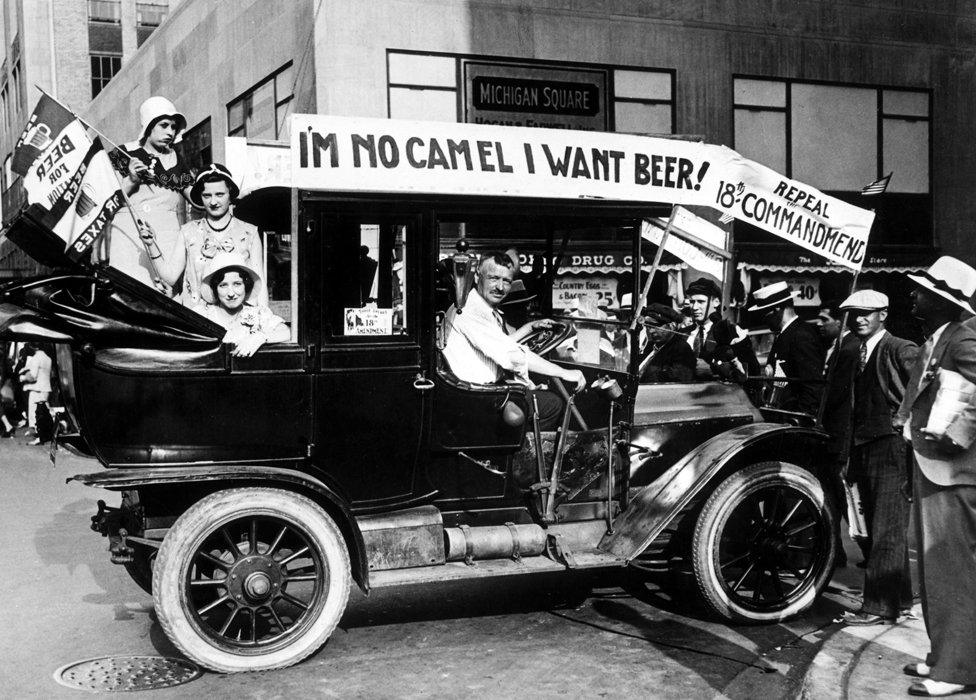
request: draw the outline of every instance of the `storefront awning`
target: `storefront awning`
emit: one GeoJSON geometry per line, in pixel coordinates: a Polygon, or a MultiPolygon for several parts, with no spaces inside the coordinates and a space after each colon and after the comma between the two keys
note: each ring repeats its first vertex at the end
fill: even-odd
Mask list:
{"type": "MultiPolygon", "coordinates": [[[[803,252],[772,248],[768,249],[748,248],[737,251],[738,265],[741,270],[765,272],[809,273],[828,273],[833,272],[850,274],[850,270],[844,267],[832,264],[820,257],[803,252]]],[[[929,248],[911,250],[905,249],[869,251],[861,272],[883,272],[906,273],[922,271],[928,268],[938,255],[937,251],[929,248]]]]}

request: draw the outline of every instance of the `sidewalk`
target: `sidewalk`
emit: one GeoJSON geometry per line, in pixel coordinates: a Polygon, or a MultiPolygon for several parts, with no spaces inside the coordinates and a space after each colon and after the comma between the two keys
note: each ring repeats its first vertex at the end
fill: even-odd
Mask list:
{"type": "MultiPolygon", "coordinates": [[[[823,630],[824,641],[806,672],[800,697],[809,700],[859,700],[863,698],[887,698],[910,697],[906,691],[915,679],[903,674],[902,669],[906,664],[923,661],[929,649],[929,643],[922,617],[921,606],[917,601],[911,615],[902,618],[896,625],[860,626],[846,626],[838,622],[823,630]]],[[[859,589],[863,579],[863,570],[851,566],[836,571],[831,585],[852,602],[851,610],[859,607],[859,589]]],[[[851,564],[861,558],[847,541],[847,547],[851,564]]],[[[910,546],[913,580],[917,573],[914,547],[910,546]]],[[[950,696],[954,698],[976,698],[976,693],[950,696]]]]}

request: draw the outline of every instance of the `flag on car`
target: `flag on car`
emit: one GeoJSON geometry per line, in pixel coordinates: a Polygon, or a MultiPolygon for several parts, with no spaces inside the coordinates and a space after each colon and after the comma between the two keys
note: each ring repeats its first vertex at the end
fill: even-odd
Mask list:
{"type": "Polygon", "coordinates": [[[885,192],[892,176],[893,172],[869,184],[861,189],[860,194],[864,196],[872,196],[881,194],[885,192]]]}
{"type": "Polygon", "coordinates": [[[37,204],[44,212],[41,222],[62,240],[69,258],[76,260],[86,253],[124,202],[119,181],[99,140],[90,137],[86,128],[75,115],[55,100],[43,93],[15,147],[11,169],[21,175],[28,204],[37,204]]]}

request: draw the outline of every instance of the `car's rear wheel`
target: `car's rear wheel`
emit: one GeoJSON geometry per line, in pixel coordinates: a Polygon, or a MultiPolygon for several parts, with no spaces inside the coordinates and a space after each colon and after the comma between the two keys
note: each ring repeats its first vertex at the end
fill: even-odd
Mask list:
{"type": "Polygon", "coordinates": [[[170,639],[190,660],[218,672],[256,671],[280,668],[295,664],[317,650],[329,638],[346,607],[350,585],[350,564],[346,543],[332,518],[309,498],[286,491],[264,487],[224,490],[206,497],[187,510],[167,533],[156,559],[153,578],[154,601],[159,622],[170,639]]]}
{"type": "Polygon", "coordinates": [[[730,475],[709,495],[697,518],[692,538],[691,557],[692,571],[703,600],[711,610],[729,621],[750,622],[774,622],[796,615],[810,606],[829,581],[833,559],[835,516],[819,480],[808,471],[788,463],[775,461],[755,464],[730,475]]]}

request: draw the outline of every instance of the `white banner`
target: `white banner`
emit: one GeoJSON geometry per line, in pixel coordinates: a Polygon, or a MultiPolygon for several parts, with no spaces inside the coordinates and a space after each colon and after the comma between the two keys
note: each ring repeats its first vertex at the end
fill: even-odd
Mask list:
{"type": "Polygon", "coordinates": [[[709,206],[761,228],[852,269],[861,269],[874,213],[846,203],[749,160],[724,146],[614,133],[296,114],[291,118],[292,185],[297,188],[343,192],[388,192],[566,198],[589,198],[709,206]]]}

